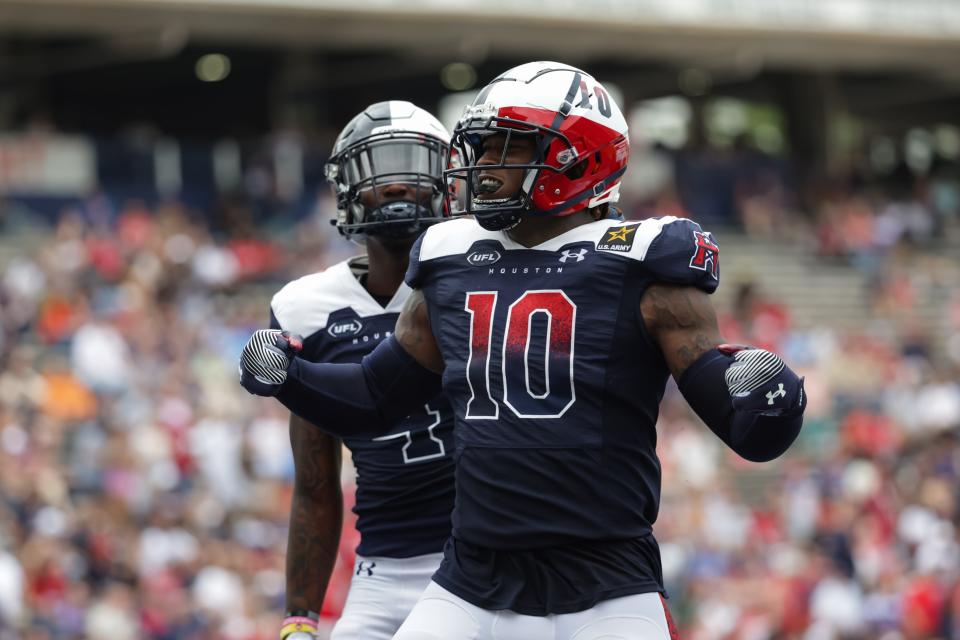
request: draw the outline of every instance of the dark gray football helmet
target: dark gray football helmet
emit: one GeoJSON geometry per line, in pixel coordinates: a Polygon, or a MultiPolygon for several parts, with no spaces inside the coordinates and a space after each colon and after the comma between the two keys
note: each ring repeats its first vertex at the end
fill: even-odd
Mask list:
{"type": "Polygon", "coordinates": [[[407,101],[386,101],[371,105],[351,120],[337,137],[331,157],[325,165],[325,175],[333,186],[337,198],[338,216],[334,223],[342,234],[360,242],[365,234],[401,238],[418,235],[426,226],[442,219],[446,212],[446,189],[443,171],[447,166],[450,148],[450,134],[433,115],[407,101]],[[410,200],[384,199],[377,188],[394,184],[409,185],[410,200]]]}

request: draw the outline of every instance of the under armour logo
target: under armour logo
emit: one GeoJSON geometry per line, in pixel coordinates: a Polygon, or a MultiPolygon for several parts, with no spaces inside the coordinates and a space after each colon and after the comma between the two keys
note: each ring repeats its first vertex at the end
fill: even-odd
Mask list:
{"type": "Polygon", "coordinates": [[[575,258],[577,262],[583,261],[585,256],[588,251],[585,247],[576,252],[569,250],[564,250],[561,257],[559,259],[560,262],[566,263],[567,260],[575,258]]]}
{"type": "Polygon", "coordinates": [[[360,561],[357,566],[356,575],[358,576],[365,571],[367,576],[373,576],[373,569],[376,565],[376,562],[370,561],[371,562],[364,561],[360,561]]]}
{"type": "Polygon", "coordinates": [[[765,395],[768,401],[768,405],[774,405],[774,399],[778,397],[786,397],[786,392],[782,383],[778,383],[778,390],[769,392],[765,395]]]}

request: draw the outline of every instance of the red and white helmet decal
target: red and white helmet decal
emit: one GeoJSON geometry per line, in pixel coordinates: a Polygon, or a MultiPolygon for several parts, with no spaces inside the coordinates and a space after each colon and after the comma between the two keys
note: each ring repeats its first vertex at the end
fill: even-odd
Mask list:
{"type": "Polygon", "coordinates": [[[494,80],[481,91],[473,104],[466,108],[454,133],[454,144],[462,148],[464,167],[451,173],[468,181],[477,154],[470,150],[485,133],[512,131],[538,137],[539,156],[525,167],[528,171],[520,194],[507,208],[523,207],[524,213],[539,215],[564,215],[605,203],[618,201],[620,182],[629,158],[628,128],[620,109],[601,84],[586,72],[564,64],[551,62],[532,62],[511,69],[494,80]]]}

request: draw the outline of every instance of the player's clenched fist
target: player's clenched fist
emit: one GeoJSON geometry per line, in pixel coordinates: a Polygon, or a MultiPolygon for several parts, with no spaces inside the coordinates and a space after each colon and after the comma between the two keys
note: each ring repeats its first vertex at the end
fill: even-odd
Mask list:
{"type": "Polygon", "coordinates": [[[258,330],[253,334],[244,347],[241,355],[239,369],[241,385],[252,394],[263,396],[276,396],[287,377],[287,371],[294,357],[302,348],[302,338],[287,331],[271,330],[258,330]]]}
{"type": "Polygon", "coordinates": [[[725,372],[725,380],[731,396],[734,409],[769,416],[789,416],[802,414],[805,404],[805,397],[803,389],[803,379],[798,377],[783,361],[779,356],[763,349],[721,345],[718,350],[732,357],[733,361],[725,372]]]}

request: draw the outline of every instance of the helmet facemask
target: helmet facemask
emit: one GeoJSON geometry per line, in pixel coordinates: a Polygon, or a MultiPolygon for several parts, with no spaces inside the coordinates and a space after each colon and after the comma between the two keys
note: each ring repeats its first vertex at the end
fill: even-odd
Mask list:
{"type": "Polygon", "coordinates": [[[431,224],[443,219],[445,203],[445,183],[442,176],[449,157],[449,146],[438,139],[416,133],[393,132],[371,136],[356,143],[330,158],[325,167],[326,178],[334,185],[339,212],[335,223],[342,234],[355,240],[361,240],[365,234],[397,239],[414,237],[431,224]],[[409,196],[399,200],[384,196],[383,188],[388,185],[405,185],[409,196]]]}
{"type": "Polygon", "coordinates": [[[447,169],[444,174],[453,185],[452,191],[465,194],[460,200],[461,210],[451,212],[455,215],[473,215],[481,226],[490,230],[506,230],[518,224],[522,215],[536,215],[540,213],[533,205],[534,189],[544,189],[539,178],[547,172],[561,174],[573,168],[578,162],[577,153],[569,139],[557,130],[512,118],[492,115],[479,116],[476,107],[468,107],[454,131],[452,145],[461,160],[461,166],[447,169]],[[522,170],[524,174],[518,190],[511,196],[495,199],[481,198],[489,188],[481,184],[480,177],[485,171],[522,170]],[[534,156],[527,162],[508,162],[507,158],[511,143],[519,137],[532,138],[535,142],[534,156]],[[477,164],[484,153],[484,141],[497,134],[504,134],[503,144],[497,163],[477,164]]]}

